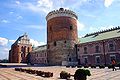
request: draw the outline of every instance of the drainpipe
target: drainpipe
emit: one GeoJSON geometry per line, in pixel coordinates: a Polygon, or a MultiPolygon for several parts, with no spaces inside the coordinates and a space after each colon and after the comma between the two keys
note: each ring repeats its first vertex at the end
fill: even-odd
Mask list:
{"type": "Polygon", "coordinates": [[[103,48],[104,60],[104,66],[106,66],[106,59],[105,48],[105,41],[101,41],[103,42],[103,48]]]}

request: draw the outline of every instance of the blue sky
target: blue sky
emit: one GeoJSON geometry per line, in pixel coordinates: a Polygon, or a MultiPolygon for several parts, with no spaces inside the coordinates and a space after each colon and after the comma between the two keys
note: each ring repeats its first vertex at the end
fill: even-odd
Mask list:
{"type": "Polygon", "coordinates": [[[120,12],[120,0],[0,0],[0,59],[3,59],[8,58],[8,55],[11,44],[20,36],[24,34],[26,32],[29,36],[31,40],[31,43],[35,45],[36,46],[46,44],[47,35],[46,28],[46,20],[45,18],[49,11],[55,10],[60,8],[61,7],[73,10],[78,16],[78,33],[79,37],[83,36],[88,33],[96,32],[97,31],[106,29],[111,28],[117,26],[119,26],[120,16],[119,18],[120,12]]]}

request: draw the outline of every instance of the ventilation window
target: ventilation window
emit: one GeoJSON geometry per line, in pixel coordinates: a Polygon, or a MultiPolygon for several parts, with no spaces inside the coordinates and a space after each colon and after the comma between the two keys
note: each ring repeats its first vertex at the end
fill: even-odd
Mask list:
{"type": "Polygon", "coordinates": [[[63,42],[66,43],[66,41],[63,42]]]}
{"type": "Polygon", "coordinates": [[[55,47],[57,45],[55,40],[54,45],[55,47]]]}
{"type": "Polygon", "coordinates": [[[71,30],[73,30],[73,26],[71,24],[70,29],[71,30]]]}
{"type": "Polygon", "coordinates": [[[48,50],[50,47],[49,43],[47,46],[48,50]]]}

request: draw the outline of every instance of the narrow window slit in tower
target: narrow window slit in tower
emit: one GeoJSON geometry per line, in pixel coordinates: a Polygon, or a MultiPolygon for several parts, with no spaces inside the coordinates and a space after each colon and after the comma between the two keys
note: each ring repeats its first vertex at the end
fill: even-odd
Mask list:
{"type": "Polygon", "coordinates": [[[55,47],[57,45],[55,40],[54,45],[55,47]]]}
{"type": "Polygon", "coordinates": [[[71,24],[70,26],[70,30],[73,30],[73,26],[71,24]]]}

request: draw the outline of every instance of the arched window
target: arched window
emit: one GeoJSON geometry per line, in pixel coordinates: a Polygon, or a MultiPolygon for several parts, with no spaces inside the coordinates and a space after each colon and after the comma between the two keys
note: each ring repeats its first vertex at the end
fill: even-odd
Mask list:
{"type": "Polygon", "coordinates": [[[111,44],[109,44],[109,50],[112,51],[114,50],[114,46],[111,42],[111,44]]]}
{"type": "Polygon", "coordinates": [[[27,51],[29,54],[29,49],[30,49],[28,46],[27,51]]]}
{"type": "Polygon", "coordinates": [[[108,45],[109,49],[109,51],[114,51],[115,49],[115,45],[113,41],[110,41],[108,45]]]}
{"type": "Polygon", "coordinates": [[[84,47],[84,54],[87,54],[87,47],[84,47]]]}
{"type": "Polygon", "coordinates": [[[26,46],[24,46],[24,52],[26,52],[26,46]]]}
{"type": "Polygon", "coordinates": [[[24,49],[22,45],[21,50],[21,52],[24,52],[24,49]]]}
{"type": "Polygon", "coordinates": [[[98,53],[100,52],[100,47],[99,46],[95,46],[95,52],[98,53]]]}

